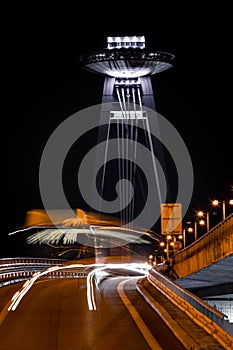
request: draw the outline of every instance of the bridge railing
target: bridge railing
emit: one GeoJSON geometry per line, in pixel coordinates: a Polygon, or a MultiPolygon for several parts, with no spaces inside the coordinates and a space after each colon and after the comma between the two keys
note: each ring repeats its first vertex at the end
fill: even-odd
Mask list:
{"type": "Polygon", "coordinates": [[[61,259],[37,258],[28,258],[20,257],[18,258],[8,258],[0,259],[0,288],[5,286],[11,284],[24,281],[32,277],[36,273],[41,273],[43,274],[39,277],[40,279],[47,278],[86,278],[94,266],[72,266],[69,261],[61,259]],[[45,271],[51,266],[57,266],[59,270],[45,271]]]}
{"type": "MultiPolygon", "coordinates": [[[[8,285],[20,282],[27,280],[32,277],[35,271],[32,272],[28,271],[20,271],[16,273],[13,273],[3,280],[0,279],[0,288],[8,285]]],[[[88,272],[79,271],[73,272],[75,271],[53,271],[55,272],[50,272],[44,276],[40,277],[40,279],[47,278],[45,279],[52,278],[86,278],[88,273],[88,272]]],[[[40,272],[41,271],[37,271],[36,272],[40,272]]]]}
{"type": "MultiPolygon", "coordinates": [[[[229,255],[229,254],[233,253],[233,214],[230,214],[225,220],[221,222],[201,237],[191,244],[185,248],[181,250],[174,255],[174,260],[175,264],[179,263],[188,259],[192,257],[202,251],[202,250],[210,248],[210,246],[215,246],[217,249],[217,245],[221,246],[221,249],[210,250],[215,254],[225,254],[229,255]]],[[[216,260],[221,257],[216,257],[215,261],[216,260]]]]}
{"type": "Polygon", "coordinates": [[[227,343],[233,346],[233,342],[232,338],[233,334],[233,330],[227,316],[206,303],[201,299],[175,283],[167,277],[153,268],[149,271],[148,280],[154,285],[174,304],[182,310],[193,319],[200,325],[220,341],[225,344],[227,343]]]}
{"type": "Polygon", "coordinates": [[[56,265],[63,264],[67,263],[67,261],[62,259],[41,258],[27,257],[15,257],[13,258],[1,258],[0,261],[0,268],[3,267],[5,267],[7,265],[14,265],[21,264],[19,265],[28,264],[39,264],[56,265]]]}
{"type": "MultiPolygon", "coordinates": [[[[45,271],[49,266],[63,266],[67,265],[67,260],[58,259],[23,257],[19,257],[17,258],[6,258],[0,259],[0,288],[7,285],[23,281],[27,279],[32,277],[34,273],[39,272],[45,271]]],[[[86,276],[85,272],[83,273],[79,271],[54,271],[47,274],[47,278],[60,278],[58,277],[74,278],[86,276]]]]}

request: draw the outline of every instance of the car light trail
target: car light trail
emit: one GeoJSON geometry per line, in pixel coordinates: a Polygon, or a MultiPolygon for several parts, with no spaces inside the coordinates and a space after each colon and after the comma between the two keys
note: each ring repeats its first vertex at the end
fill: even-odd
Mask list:
{"type": "Polygon", "coordinates": [[[117,263],[119,264],[105,264],[105,266],[99,267],[92,271],[87,275],[87,297],[88,307],[90,311],[96,310],[97,309],[94,295],[94,285],[93,281],[95,275],[98,279],[98,275],[100,274],[102,275],[104,270],[110,269],[114,270],[118,269],[122,269],[143,273],[147,276],[148,270],[152,267],[145,264],[139,264],[135,263],[129,264],[123,264],[117,263]]]}
{"type": "Polygon", "coordinates": [[[94,294],[94,285],[93,280],[96,275],[98,278],[98,274],[102,274],[104,270],[111,269],[123,269],[143,273],[146,275],[148,271],[151,267],[145,264],[135,263],[131,263],[123,264],[117,263],[119,264],[73,264],[65,266],[53,266],[42,272],[37,272],[33,275],[31,279],[27,280],[24,284],[21,289],[16,292],[12,298],[12,302],[8,308],[8,311],[15,311],[20,302],[33,285],[35,281],[44,275],[48,274],[48,273],[66,269],[79,268],[94,267],[94,270],[90,272],[87,276],[87,301],[89,310],[96,310],[96,306],[94,294]]]}
{"type": "Polygon", "coordinates": [[[50,272],[59,270],[64,269],[72,268],[77,267],[83,267],[87,265],[77,264],[72,264],[74,265],[60,266],[55,266],[51,267],[44,271],[39,273],[37,272],[31,279],[26,281],[21,290],[19,290],[17,296],[16,295],[17,291],[15,294],[15,297],[13,301],[8,308],[8,311],[15,311],[20,302],[24,296],[29,290],[33,285],[36,280],[42,276],[45,275],[50,272]]]}
{"type": "Polygon", "coordinates": [[[14,301],[17,297],[19,295],[20,291],[18,290],[13,296],[11,300],[14,301]]]}

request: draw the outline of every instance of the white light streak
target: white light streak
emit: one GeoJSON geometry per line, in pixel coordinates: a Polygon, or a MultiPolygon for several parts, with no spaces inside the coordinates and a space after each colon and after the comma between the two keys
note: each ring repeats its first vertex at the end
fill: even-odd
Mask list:
{"type": "Polygon", "coordinates": [[[17,297],[19,295],[20,291],[19,290],[12,296],[11,300],[14,301],[17,297]]]}
{"type": "Polygon", "coordinates": [[[94,276],[97,276],[97,281],[98,279],[98,274],[102,275],[104,270],[109,269],[122,269],[143,273],[147,275],[150,268],[151,270],[151,266],[149,265],[137,263],[133,263],[123,264],[117,263],[119,264],[105,264],[105,266],[99,267],[89,273],[87,277],[87,297],[88,307],[90,311],[95,310],[97,309],[94,294],[94,286],[93,279],[94,281],[94,276]]]}
{"type": "MultiPolygon", "coordinates": [[[[93,235],[105,235],[107,239],[114,238],[118,239],[118,246],[119,244],[119,240],[122,240],[122,245],[125,242],[132,242],[144,244],[149,244],[151,243],[141,237],[149,236],[154,239],[148,232],[144,231],[132,230],[116,226],[108,226],[90,225],[88,229],[78,228],[46,229],[39,232],[33,234],[27,238],[27,244],[56,244],[61,243],[65,245],[77,243],[79,239],[77,235],[86,235],[85,238],[88,244],[88,238],[93,238],[93,235]],[[92,234],[92,236],[89,235],[92,234]]],[[[137,117],[139,119],[143,112],[139,111],[137,117]]]]}
{"type": "Polygon", "coordinates": [[[89,264],[85,265],[83,264],[70,264],[72,265],[62,266],[55,266],[51,267],[44,271],[39,273],[35,276],[30,279],[26,281],[21,290],[15,296],[15,298],[8,308],[8,311],[15,311],[20,302],[24,296],[29,290],[33,285],[36,280],[42,276],[53,271],[56,271],[66,269],[82,267],[89,267],[94,265],[89,264]]]}
{"type": "Polygon", "coordinates": [[[90,272],[87,276],[87,299],[88,307],[90,311],[97,309],[95,300],[94,285],[94,278],[96,275],[98,280],[98,274],[102,275],[104,270],[111,269],[123,269],[136,272],[143,273],[147,275],[149,270],[152,266],[140,263],[117,263],[115,264],[73,264],[65,266],[54,266],[49,268],[42,272],[35,273],[33,277],[25,282],[21,289],[16,292],[12,298],[12,302],[8,308],[8,311],[15,311],[20,302],[30,289],[37,280],[38,278],[51,272],[67,269],[78,268],[94,267],[94,270],[90,272]]]}

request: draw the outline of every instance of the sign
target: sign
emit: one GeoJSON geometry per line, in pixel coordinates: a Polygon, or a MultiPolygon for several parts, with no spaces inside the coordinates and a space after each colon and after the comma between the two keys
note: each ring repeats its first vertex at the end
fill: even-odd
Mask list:
{"type": "Polygon", "coordinates": [[[181,203],[167,203],[165,204],[161,204],[161,231],[163,235],[170,235],[168,234],[175,235],[181,235],[182,233],[182,207],[181,203]]]}

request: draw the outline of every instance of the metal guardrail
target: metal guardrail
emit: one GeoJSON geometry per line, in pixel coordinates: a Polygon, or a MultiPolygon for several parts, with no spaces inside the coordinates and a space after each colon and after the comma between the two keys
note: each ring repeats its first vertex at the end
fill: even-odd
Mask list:
{"type": "Polygon", "coordinates": [[[67,262],[66,260],[60,259],[43,258],[25,257],[15,257],[13,258],[1,258],[0,261],[0,268],[5,266],[5,265],[28,264],[32,263],[35,264],[40,264],[55,265],[66,264],[67,262]]]}
{"type": "MultiPolygon", "coordinates": [[[[51,272],[47,274],[46,273],[46,277],[44,276],[40,277],[40,279],[47,278],[45,279],[52,278],[85,278],[87,277],[87,273],[85,272],[64,272],[58,271],[60,272],[51,272]]],[[[27,280],[32,277],[33,274],[25,274],[25,276],[22,272],[22,274],[19,274],[12,276],[0,283],[0,288],[3,287],[7,286],[7,285],[16,283],[21,282],[27,280]]]]}
{"type": "MultiPolygon", "coordinates": [[[[23,281],[28,279],[32,277],[34,273],[39,272],[45,271],[49,266],[67,266],[67,261],[62,259],[30,258],[8,258],[4,259],[0,259],[0,288],[5,286],[11,284],[23,281]]],[[[73,270],[69,271],[68,270],[64,271],[61,270],[57,271],[51,271],[46,274],[46,278],[84,278],[87,276],[88,272],[86,271],[73,270]]],[[[43,276],[39,278],[45,278],[43,276]]]]}
{"type": "MultiPolygon", "coordinates": [[[[185,302],[192,307],[190,309],[192,308],[196,310],[200,313],[204,315],[210,321],[212,321],[217,325],[225,332],[229,335],[231,345],[233,348],[233,330],[230,324],[227,316],[206,303],[198,297],[194,295],[185,289],[175,283],[161,273],[155,270],[156,269],[151,269],[149,273],[149,281],[151,276],[156,285],[157,283],[160,290],[161,286],[167,296],[172,302],[176,298],[178,304],[183,305],[181,304],[185,302]]],[[[216,334],[220,331],[215,330],[216,334]]],[[[228,341],[228,339],[225,340],[228,341]]]]}
{"type": "Polygon", "coordinates": [[[154,270],[150,270],[150,274],[152,274],[157,280],[161,282],[172,291],[181,298],[186,301],[194,307],[199,311],[215,322],[220,326],[223,327],[225,321],[226,322],[230,322],[225,319],[228,317],[217,310],[214,309],[199,298],[194,295],[188,291],[176,284],[168,278],[160,273],[154,270]]]}
{"type": "Polygon", "coordinates": [[[52,266],[56,265],[61,266],[66,264],[66,260],[56,259],[26,258],[20,257],[22,258],[8,258],[0,259],[0,281],[3,280],[13,278],[24,277],[28,277],[32,276],[32,274],[38,271],[44,270],[49,267],[47,266],[52,266]]]}

